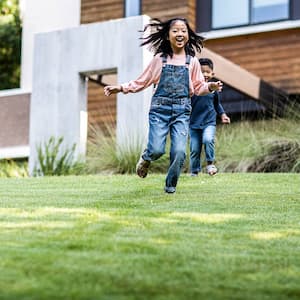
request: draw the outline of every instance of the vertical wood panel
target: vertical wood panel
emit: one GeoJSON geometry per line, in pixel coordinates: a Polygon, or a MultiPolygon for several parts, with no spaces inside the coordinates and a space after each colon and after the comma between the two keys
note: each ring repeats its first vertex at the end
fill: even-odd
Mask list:
{"type": "Polygon", "coordinates": [[[123,11],[124,7],[123,4],[123,0],[81,0],[81,24],[105,21],[113,19],[122,18],[123,16],[123,11]]]}

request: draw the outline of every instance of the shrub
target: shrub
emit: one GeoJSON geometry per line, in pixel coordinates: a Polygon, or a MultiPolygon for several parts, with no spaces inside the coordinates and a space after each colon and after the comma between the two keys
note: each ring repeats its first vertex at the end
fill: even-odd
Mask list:
{"type": "Polygon", "coordinates": [[[295,141],[281,140],[277,140],[271,142],[266,145],[266,153],[257,159],[248,167],[247,171],[256,172],[300,172],[300,144],[295,141]]]}
{"type": "Polygon", "coordinates": [[[84,168],[84,164],[80,161],[76,160],[74,154],[75,154],[76,144],[72,144],[74,145],[70,148],[66,148],[64,151],[60,149],[63,141],[63,137],[59,137],[57,140],[55,137],[50,137],[49,141],[42,144],[37,147],[38,159],[39,164],[34,169],[34,176],[45,176],[79,174],[83,172],[84,168]]]}
{"type": "MultiPolygon", "coordinates": [[[[143,138],[138,138],[133,141],[128,140],[126,144],[118,145],[116,139],[115,131],[113,127],[107,126],[104,130],[97,126],[90,126],[87,156],[87,172],[92,173],[101,173],[124,174],[135,174],[136,164],[143,150],[144,144],[143,138]]],[[[152,172],[157,172],[166,171],[168,163],[168,156],[164,154],[164,156],[152,164],[150,170],[152,172]]]]}
{"type": "Polygon", "coordinates": [[[0,161],[0,177],[28,177],[28,164],[27,159],[25,160],[14,160],[6,159],[0,161]]]}

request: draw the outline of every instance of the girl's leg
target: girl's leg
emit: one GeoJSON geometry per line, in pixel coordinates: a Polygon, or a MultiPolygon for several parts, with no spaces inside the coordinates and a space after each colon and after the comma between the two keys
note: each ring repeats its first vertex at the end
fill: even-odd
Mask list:
{"type": "Polygon", "coordinates": [[[166,180],[166,184],[165,191],[169,193],[175,192],[176,185],[186,156],[186,147],[188,134],[189,120],[189,114],[183,113],[178,115],[174,122],[171,124],[170,131],[171,140],[170,159],[170,164],[167,175],[166,180]]]}
{"type": "Polygon", "coordinates": [[[201,159],[202,139],[202,130],[200,129],[190,129],[190,172],[193,174],[198,174],[199,171],[201,171],[201,159]]]}
{"type": "Polygon", "coordinates": [[[143,153],[142,158],[147,161],[152,161],[156,160],[162,156],[165,152],[166,139],[169,131],[169,118],[165,115],[155,111],[150,111],[149,116],[149,130],[147,147],[143,153]]]}

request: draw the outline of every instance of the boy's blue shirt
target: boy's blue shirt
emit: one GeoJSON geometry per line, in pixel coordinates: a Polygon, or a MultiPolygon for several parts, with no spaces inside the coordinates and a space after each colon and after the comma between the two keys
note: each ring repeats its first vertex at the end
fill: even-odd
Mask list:
{"type": "Polygon", "coordinates": [[[216,92],[212,93],[202,96],[192,96],[191,101],[192,109],[190,121],[190,128],[195,129],[203,129],[210,125],[216,125],[216,116],[225,113],[225,112],[220,102],[220,93],[216,92]]]}

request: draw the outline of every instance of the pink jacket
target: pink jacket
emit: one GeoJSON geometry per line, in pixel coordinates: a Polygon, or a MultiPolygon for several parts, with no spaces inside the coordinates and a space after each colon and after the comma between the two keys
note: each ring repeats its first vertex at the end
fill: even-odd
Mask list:
{"type": "MultiPolygon", "coordinates": [[[[142,74],[135,80],[130,81],[126,83],[121,84],[124,93],[135,93],[140,91],[148,87],[153,84],[158,84],[160,78],[162,67],[162,61],[161,54],[157,54],[151,61],[142,74]]],[[[201,71],[200,63],[196,57],[192,57],[189,66],[189,85],[190,96],[194,95],[204,95],[210,93],[208,89],[208,85],[205,81],[203,75],[201,71]]],[[[185,55],[175,55],[174,53],[173,58],[168,56],[167,60],[167,64],[174,65],[185,65],[186,57],[185,55]]]]}

